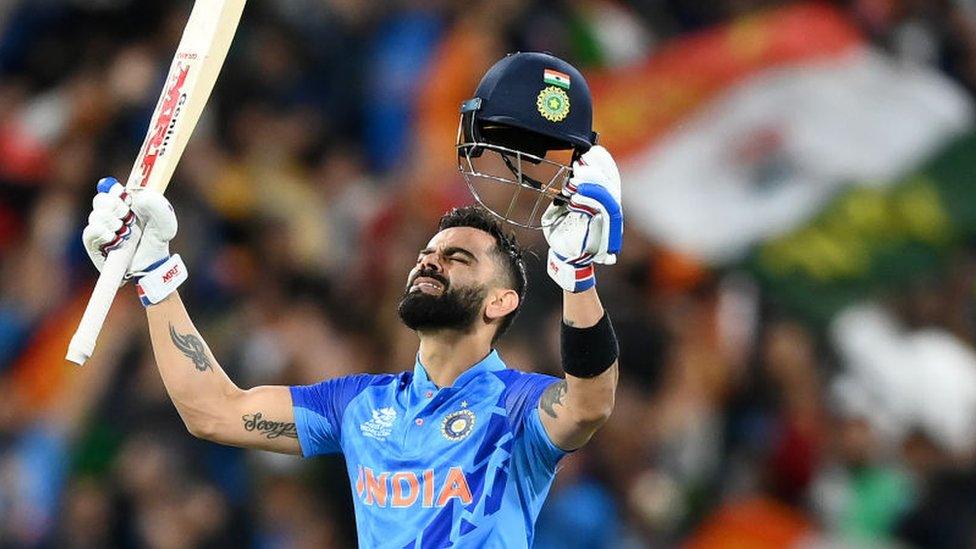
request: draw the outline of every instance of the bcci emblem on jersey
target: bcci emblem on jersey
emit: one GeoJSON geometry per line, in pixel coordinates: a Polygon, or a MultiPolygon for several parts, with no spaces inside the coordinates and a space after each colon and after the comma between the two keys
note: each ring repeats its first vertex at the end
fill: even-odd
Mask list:
{"type": "Polygon", "coordinates": [[[373,410],[371,419],[361,424],[361,431],[364,436],[380,440],[385,440],[391,433],[397,413],[392,406],[373,410]]]}
{"type": "Polygon", "coordinates": [[[442,423],[442,433],[445,438],[452,441],[458,441],[467,437],[472,431],[475,424],[476,415],[470,410],[465,409],[446,415],[442,423]]]}

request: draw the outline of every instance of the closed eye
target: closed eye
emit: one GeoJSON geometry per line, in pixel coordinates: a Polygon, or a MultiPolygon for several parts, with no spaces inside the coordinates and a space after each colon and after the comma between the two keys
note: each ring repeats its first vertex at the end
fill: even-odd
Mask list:
{"type": "MultiPolygon", "coordinates": [[[[477,260],[473,253],[463,248],[457,247],[451,247],[444,250],[443,254],[445,258],[451,261],[456,261],[466,265],[476,262],[477,260]]],[[[417,258],[417,263],[420,263],[426,255],[434,253],[434,250],[427,248],[428,249],[421,250],[417,258]]]]}
{"type": "Polygon", "coordinates": [[[445,254],[449,259],[459,261],[465,264],[469,264],[477,260],[473,253],[463,248],[457,247],[450,247],[445,250],[445,254]]]}

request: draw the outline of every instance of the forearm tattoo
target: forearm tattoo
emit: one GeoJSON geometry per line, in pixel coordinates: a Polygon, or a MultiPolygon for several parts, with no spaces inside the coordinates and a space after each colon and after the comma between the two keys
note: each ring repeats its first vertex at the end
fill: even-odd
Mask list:
{"type": "Polygon", "coordinates": [[[242,416],[244,429],[249,432],[256,432],[264,436],[268,439],[275,439],[283,436],[290,438],[297,439],[298,437],[295,422],[289,422],[270,421],[263,419],[261,411],[256,413],[242,416]]]}
{"type": "Polygon", "coordinates": [[[191,333],[183,334],[178,333],[171,323],[169,330],[174,345],[187,357],[192,361],[197,370],[202,372],[208,370],[213,370],[211,361],[207,354],[205,345],[199,337],[191,333]]]}
{"type": "Polygon", "coordinates": [[[541,397],[540,402],[540,406],[547,414],[553,418],[558,418],[558,413],[555,409],[555,405],[563,406],[563,399],[567,391],[567,384],[565,380],[560,380],[547,388],[541,397]]]}

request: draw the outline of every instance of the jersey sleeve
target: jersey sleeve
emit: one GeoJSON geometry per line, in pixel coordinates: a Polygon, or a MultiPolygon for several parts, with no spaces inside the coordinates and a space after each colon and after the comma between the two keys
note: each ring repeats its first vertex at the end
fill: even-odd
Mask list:
{"type": "Polygon", "coordinates": [[[548,375],[519,373],[519,375],[509,380],[507,390],[506,407],[517,438],[516,447],[525,454],[525,463],[529,468],[528,474],[546,479],[554,474],[558,461],[568,453],[552,442],[541,421],[538,407],[541,396],[545,390],[560,379],[548,375]]]}
{"type": "Polygon", "coordinates": [[[305,457],[341,452],[341,426],[343,413],[352,400],[370,386],[388,381],[389,376],[362,374],[337,378],[310,385],[294,386],[289,387],[292,398],[294,417],[302,454],[305,457]]]}

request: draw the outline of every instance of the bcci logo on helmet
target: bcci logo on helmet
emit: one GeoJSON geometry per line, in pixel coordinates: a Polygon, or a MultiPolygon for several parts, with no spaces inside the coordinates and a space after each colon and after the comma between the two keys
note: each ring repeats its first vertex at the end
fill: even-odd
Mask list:
{"type": "Polygon", "coordinates": [[[472,431],[475,424],[476,415],[470,410],[465,409],[446,415],[442,423],[441,430],[444,437],[451,441],[458,441],[467,437],[472,431]]]}
{"type": "Polygon", "coordinates": [[[554,86],[548,86],[540,91],[536,104],[538,112],[546,119],[552,122],[561,122],[567,117],[570,111],[570,100],[568,94],[561,88],[554,86]]]}

